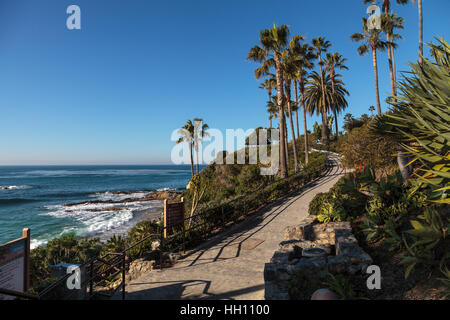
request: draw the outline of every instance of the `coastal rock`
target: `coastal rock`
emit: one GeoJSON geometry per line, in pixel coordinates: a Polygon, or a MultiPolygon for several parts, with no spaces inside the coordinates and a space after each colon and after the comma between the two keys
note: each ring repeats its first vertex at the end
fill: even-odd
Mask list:
{"type": "MultiPolygon", "coordinates": [[[[180,196],[182,192],[174,190],[161,190],[159,191],[149,192],[145,196],[141,197],[131,197],[136,192],[122,192],[112,193],[112,195],[125,195],[129,194],[130,198],[125,197],[120,200],[92,200],[81,202],[72,203],[68,203],[63,206],[70,207],[82,205],[99,204],[121,204],[125,203],[142,201],[161,200],[161,201],[166,199],[173,200],[180,196]]],[[[87,211],[91,209],[85,210],[87,211]]]]}

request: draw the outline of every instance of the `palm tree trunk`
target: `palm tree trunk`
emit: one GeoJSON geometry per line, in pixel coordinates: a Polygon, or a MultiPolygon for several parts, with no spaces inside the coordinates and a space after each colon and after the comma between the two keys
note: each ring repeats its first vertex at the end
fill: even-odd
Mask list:
{"type": "MultiPolygon", "coordinates": [[[[392,57],[392,46],[390,45],[388,45],[388,60],[390,73],[391,85],[392,92],[393,96],[396,96],[396,86],[394,76],[393,64],[392,57]]],[[[388,41],[390,41],[390,36],[389,34],[387,35],[388,41]]]]}
{"type": "MultiPolygon", "coordinates": [[[[284,123],[284,134],[285,150],[287,167],[287,171],[289,175],[289,157],[288,138],[287,121],[287,117],[286,113],[288,113],[284,110],[284,106],[286,106],[286,97],[287,96],[283,95],[283,107],[284,123]]],[[[282,85],[284,89],[285,81],[284,74],[282,71],[282,85]]]]}
{"type": "Polygon", "coordinates": [[[397,162],[399,169],[400,172],[404,181],[406,181],[409,176],[409,171],[407,166],[406,165],[408,162],[408,158],[400,154],[406,151],[404,149],[400,144],[397,144],[397,162]]]}
{"type": "Polygon", "coordinates": [[[394,54],[395,52],[393,47],[391,47],[391,52],[393,65],[394,81],[396,84],[396,78],[397,74],[396,73],[396,69],[395,54],[394,54]]]}
{"type": "Polygon", "coordinates": [[[322,143],[325,143],[323,144],[328,145],[327,133],[328,131],[328,122],[326,112],[323,111],[323,109],[321,113],[322,119],[322,143]]]}
{"type": "Polygon", "coordinates": [[[194,177],[194,165],[193,156],[192,147],[193,147],[191,143],[189,144],[190,154],[191,170],[192,177],[194,177]]]}
{"type": "MultiPolygon", "coordinates": [[[[338,140],[338,136],[339,132],[338,129],[337,112],[337,105],[335,105],[333,109],[334,113],[336,133],[336,141],[338,140]]],[[[333,98],[335,95],[335,77],[334,68],[333,71],[331,79],[332,84],[332,88],[333,98]]]]}
{"type": "Polygon", "coordinates": [[[199,149],[198,151],[198,145],[196,149],[195,147],[196,155],[196,173],[199,174],[199,158],[198,153],[199,149]]]}
{"type": "MultiPolygon", "coordinates": [[[[272,130],[272,116],[269,111],[270,130],[271,128],[272,130]]],[[[268,93],[269,100],[268,101],[270,102],[272,97],[271,95],[271,91],[269,88],[268,93]]]]}
{"type": "Polygon", "coordinates": [[[285,153],[284,134],[284,128],[283,121],[284,123],[283,100],[283,91],[281,70],[281,63],[279,54],[275,52],[274,57],[276,68],[277,93],[279,121],[280,139],[280,162],[279,166],[280,174],[281,178],[286,178],[288,174],[287,173],[287,166],[285,153]]]}
{"type": "Polygon", "coordinates": [[[335,140],[337,141],[338,139],[339,132],[338,128],[337,115],[337,111],[336,109],[332,110],[334,111],[335,122],[336,136],[335,140]]]}
{"type": "Polygon", "coordinates": [[[298,141],[300,137],[299,126],[298,109],[299,109],[298,105],[299,106],[298,94],[297,87],[297,81],[298,80],[294,79],[294,89],[295,101],[297,106],[297,110],[295,111],[296,115],[296,119],[297,135],[297,139],[294,140],[298,141]]]}
{"type": "Polygon", "coordinates": [[[304,94],[302,91],[302,101],[303,115],[304,133],[305,154],[305,164],[308,164],[309,162],[309,158],[308,141],[307,124],[306,113],[306,109],[304,103],[304,94]]]}
{"type": "Polygon", "coordinates": [[[420,54],[419,61],[421,65],[423,61],[422,57],[423,55],[423,13],[422,0],[418,0],[419,21],[419,56],[420,54]]]}
{"type": "Polygon", "coordinates": [[[378,76],[377,63],[377,51],[375,46],[372,46],[373,62],[374,71],[375,81],[375,89],[377,104],[377,111],[379,116],[381,116],[381,108],[379,92],[378,76]]]}
{"type": "Polygon", "coordinates": [[[327,146],[328,144],[328,132],[327,127],[328,127],[326,111],[325,100],[325,92],[323,75],[322,60],[320,52],[319,53],[319,59],[320,65],[319,63],[321,76],[322,97],[322,101],[323,103],[321,112],[322,114],[322,143],[324,143],[324,141],[327,146]]]}
{"type": "MultiPolygon", "coordinates": [[[[289,159],[288,142],[288,134],[286,120],[286,115],[284,114],[284,137],[285,149],[286,157],[287,167],[287,171],[289,171],[289,159]]],[[[282,112],[284,113],[284,111],[282,112]]]]}
{"type": "Polygon", "coordinates": [[[290,97],[290,91],[291,81],[287,80],[285,86],[286,84],[286,95],[288,108],[288,112],[289,116],[291,129],[292,139],[293,152],[294,162],[294,172],[297,173],[298,169],[298,162],[296,146],[295,132],[292,114],[291,108],[290,97]]]}

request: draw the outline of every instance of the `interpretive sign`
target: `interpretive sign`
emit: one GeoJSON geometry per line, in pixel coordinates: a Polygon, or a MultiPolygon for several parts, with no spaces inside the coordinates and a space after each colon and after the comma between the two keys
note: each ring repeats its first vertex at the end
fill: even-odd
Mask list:
{"type": "MultiPolygon", "coordinates": [[[[23,229],[22,238],[17,239],[5,244],[0,245],[0,288],[21,292],[26,292],[29,287],[29,263],[30,241],[30,229],[27,228],[23,229]]],[[[15,299],[12,296],[0,294],[0,300],[6,300],[15,299]]]]}
{"type": "Polygon", "coordinates": [[[174,233],[174,231],[181,230],[184,228],[185,211],[184,210],[184,200],[182,197],[181,202],[172,203],[168,203],[167,198],[164,202],[164,238],[174,233]]]}

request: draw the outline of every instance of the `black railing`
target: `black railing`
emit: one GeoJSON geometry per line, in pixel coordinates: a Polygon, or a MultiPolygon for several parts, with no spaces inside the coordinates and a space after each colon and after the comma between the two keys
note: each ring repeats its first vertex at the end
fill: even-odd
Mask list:
{"type": "MultiPolygon", "coordinates": [[[[221,230],[244,218],[250,214],[273,202],[325,174],[329,171],[330,167],[327,161],[321,163],[311,170],[311,165],[304,171],[261,187],[249,193],[237,197],[217,205],[202,208],[199,212],[191,216],[185,217],[184,222],[175,232],[164,238],[164,232],[167,227],[162,227],[160,234],[150,234],[118,253],[111,252],[99,257],[93,257],[78,267],[86,269],[88,276],[81,282],[80,287],[89,287],[87,294],[87,299],[92,299],[98,296],[112,297],[120,288],[122,292],[122,299],[125,299],[126,290],[127,252],[150,239],[159,239],[160,268],[163,269],[163,255],[181,251],[185,253],[186,248],[195,245],[221,230]],[[121,273],[121,283],[108,293],[96,292],[95,286],[114,279],[121,273]]],[[[72,271],[35,295],[0,288],[0,293],[24,299],[33,299],[38,300],[51,298],[51,294],[60,287],[66,284],[67,279],[76,272],[72,271]]],[[[57,299],[70,299],[78,290],[73,290],[63,297],[53,297],[57,299]]]]}

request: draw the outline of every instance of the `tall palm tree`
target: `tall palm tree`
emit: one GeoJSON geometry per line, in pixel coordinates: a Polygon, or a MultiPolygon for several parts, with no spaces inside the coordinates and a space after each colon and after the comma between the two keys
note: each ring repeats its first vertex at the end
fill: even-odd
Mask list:
{"type": "Polygon", "coordinates": [[[294,172],[297,173],[298,169],[298,158],[295,132],[292,114],[291,97],[291,84],[292,80],[296,79],[297,65],[296,66],[297,54],[297,48],[299,45],[299,41],[303,41],[304,37],[300,35],[295,35],[291,40],[288,47],[282,52],[283,60],[283,70],[285,86],[285,90],[287,105],[288,116],[290,121],[291,130],[292,138],[292,143],[294,162],[294,172]]]}
{"type": "MultiPolygon", "coordinates": [[[[419,60],[421,64],[422,62],[423,50],[423,11],[422,0],[418,0],[419,25],[419,60]]],[[[385,14],[389,14],[391,0],[383,0],[383,10],[385,14]]],[[[397,3],[402,5],[406,4],[410,1],[408,0],[396,0],[397,3]]],[[[363,0],[365,4],[369,4],[367,3],[373,2],[373,0],[363,0]]],[[[413,5],[415,5],[415,0],[412,0],[413,5]]]]}
{"type": "MultiPolygon", "coordinates": [[[[267,90],[269,99],[268,101],[270,102],[272,98],[272,92],[276,87],[276,79],[274,74],[268,73],[269,78],[266,78],[263,83],[260,84],[259,88],[265,90],[267,90]]],[[[269,114],[270,128],[272,128],[272,121],[273,117],[270,111],[269,114]]]]}
{"type": "Polygon", "coordinates": [[[258,80],[263,74],[266,74],[271,67],[275,67],[277,84],[276,89],[277,89],[278,115],[280,135],[280,163],[279,167],[280,171],[280,177],[285,178],[288,176],[285,146],[281,139],[285,137],[285,132],[283,124],[284,120],[283,102],[284,94],[282,79],[283,79],[282,60],[281,53],[288,44],[289,30],[288,25],[274,26],[270,29],[263,29],[260,33],[260,46],[255,46],[251,49],[246,59],[261,63],[263,63],[261,67],[254,71],[258,80]]]}
{"type": "MultiPolygon", "coordinates": [[[[321,82],[321,87],[324,88],[323,69],[322,53],[325,53],[331,45],[332,44],[323,37],[317,37],[312,40],[313,47],[316,49],[317,55],[319,59],[320,72],[321,82]]],[[[322,142],[325,142],[325,144],[328,144],[328,137],[329,133],[327,129],[327,115],[325,111],[323,111],[322,114],[322,142]]],[[[322,92],[322,98],[324,102],[325,100],[325,92],[322,92]]]]}
{"type": "Polygon", "coordinates": [[[203,123],[203,120],[199,118],[195,118],[194,121],[194,136],[193,134],[194,140],[194,146],[196,153],[196,173],[199,174],[199,146],[203,139],[204,138],[209,136],[209,133],[206,131],[210,128],[209,127],[206,123],[203,123]]]}
{"type": "Polygon", "coordinates": [[[181,136],[177,141],[176,143],[179,144],[184,142],[188,144],[189,149],[190,153],[190,158],[191,174],[193,178],[194,176],[194,166],[193,155],[194,133],[194,126],[191,120],[188,120],[184,126],[178,130],[178,132],[181,136]]]}
{"type": "Polygon", "coordinates": [[[377,50],[383,51],[387,48],[386,42],[382,41],[380,38],[381,31],[374,29],[368,29],[368,21],[366,18],[362,18],[363,29],[363,33],[355,33],[351,35],[350,39],[357,42],[362,41],[367,42],[358,47],[358,54],[362,56],[369,52],[369,46],[372,52],[373,63],[375,82],[375,90],[377,105],[377,109],[378,115],[381,115],[381,106],[379,93],[378,74],[377,50]]]}
{"type": "Polygon", "coordinates": [[[267,112],[269,113],[270,129],[272,129],[272,120],[278,117],[277,111],[278,113],[278,106],[276,101],[275,103],[273,98],[277,98],[272,96],[270,100],[267,103],[267,112]]]}
{"type": "MultiPolygon", "coordinates": [[[[345,97],[348,93],[344,86],[344,84],[340,79],[335,79],[334,90],[333,90],[330,76],[325,74],[321,77],[316,71],[313,71],[307,81],[307,85],[305,90],[306,106],[307,111],[311,114],[315,113],[318,115],[325,112],[326,113],[330,110],[330,106],[335,106],[336,108],[345,109],[348,104],[345,97]],[[322,79],[324,79],[324,85],[322,88],[322,79]]],[[[329,124],[327,120],[326,127],[329,124]]]]}
{"type": "Polygon", "coordinates": [[[418,0],[419,21],[419,52],[420,56],[419,60],[421,64],[423,61],[423,19],[423,13],[422,0],[418,0]]]}
{"type": "MultiPolygon", "coordinates": [[[[383,0],[382,9],[385,14],[388,14],[390,10],[391,4],[391,0],[383,0]]],[[[396,0],[397,4],[401,4],[403,5],[408,3],[408,0],[396,0]]],[[[374,3],[374,0],[363,0],[364,4],[374,3]]]]}
{"type": "MultiPolygon", "coordinates": [[[[330,75],[332,87],[333,95],[335,94],[336,69],[343,70],[348,70],[348,67],[344,63],[348,60],[345,58],[340,54],[336,52],[336,53],[330,54],[329,52],[326,56],[326,61],[325,63],[328,71],[330,75]]],[[[332,109],[334,113],[334,119],[336,131],[336,140],[338,137],[339,132],[338,129],[337,113],[342,110],[339,110],[337,106],[333,106],[332,109]]]]}
{"type": "Polygon", "coordinates": [[[260,84],[259,88],[265,90],[267,90],[269,98],[269,100],[271,99],[273,90],[276,89],[276,80],[275,75],[274,75],[271,73],[267,73],[267,74],[269,77],[265,79],[263,83],[260,84]]]}
{"type": "Polygon", "coordinates": [[[387,41],[386,41],[388,53],[388,62],[390,74],[391,83],[391,87],[393,96],[397,96],[396,83],[396,78],[394,66],[394,50],[397,46],[394,39],[401,39],[402,37],[394,32],[395,28],[403,29],[403,24],[404,18],[399,17],[395,14],[383,14],[382,19],[382,30],[386,33],[386,37],[387,41]]]}
{"type": "MultiPolygon", "coordinates": [[[[305,85],[306,79],[308,75],[306,70],[312,69],[314,66],[313,60],[317,58],[314,52],[315,49],[307,44],[303,44],[298,46],[296,50],[296,59],[297,73],[296,75],[299,87],[299,91],[301,96],[301,104],[303,111],[304,140],[305,150],[305,163],[308,164],[309,162],[308,135],[307,130],[307,124],[305,102],[305,85]]],[[[298,106],[298,101],[296,98],[296,102],[298,106]]]]}

